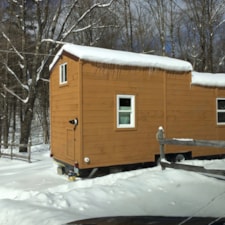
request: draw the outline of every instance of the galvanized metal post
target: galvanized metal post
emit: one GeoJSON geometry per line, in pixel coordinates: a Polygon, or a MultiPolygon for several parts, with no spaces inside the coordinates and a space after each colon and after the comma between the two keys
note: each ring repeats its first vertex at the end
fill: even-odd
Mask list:
{"type": "Polygon", "coordinates": [[[163,141],[165,135],[164,134],[164,130],[162,126],[161,125],[158,129],[156,136],[156,138],[158,141],[160,145],[160,161],[163,159],[165,159],[164,145],[162,141],[163,141]]]}

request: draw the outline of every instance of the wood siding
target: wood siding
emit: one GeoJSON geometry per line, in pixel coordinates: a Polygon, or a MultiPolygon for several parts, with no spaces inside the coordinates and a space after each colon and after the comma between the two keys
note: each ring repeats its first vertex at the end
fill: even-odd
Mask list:
{"type": "MultiPolygon", "coordinates": [[[[75,161],[79,162],[80,168],[89,168],[155,161],[155,155],[159,153],[159,145],[156,139],[156,133],[159,126],[163,126],[168,137],[203,139],[225,140],[225,126],[218,126],[216,123],[216,97],[225,97],[225,89],[210,88],[191,86],[191,73],[187,72],[171,72],[157,69],[112,65],[90,62],[81,61],[69,55],[62,55],[51,72],[50,86],[51,126],[51,149],[55,158],[63,162],[73,165],[75,161]],[[135,109],[136,119],[135,128],[127,129],[120,129],[116,127],[116,97],[118,94],[135,95],[135,109]],[[67,61],[68,69],[68,84],[61,86],[59,84],[59,65],[67,61]],[[79,119],[79,123],[75,130],[68,121],[76,117],[79,119]],[[89,163],[84,162],[85,157],[90,159],[89,163]]],[[[184,146],[168,146],[165,153],[172,152],[193,150],[193,156],[221,154],[225,154],[225,150],[221,149],[207,149],[199,147],[194,149],[191,149],[184,146]]]]}
{"type": "Polygon", "coordinates": [[[127,164],[151,161],[155,160],[155,155],[150,151],[158,152],[158,145],[155,140],[155,132],[160,124],[163,122],[163,87],[164,71],[149,69],[124,67],[120,66],[89,63],[83,63],[83,157],[90,157],[90,164],[86,165],[87,167],[127,164]],[[136,127],[133,129],[120,129],[116,128],[116,98],[117,94],[135,95],[136,107],[136,127]]]}
{"type": "Polygon", "coordinates": [[[73,165],[76,160],[79,160],[80,156],[80,129],[77,127],[74,131],[74,126],[68,122],[70,120],[75,119],[77,116],[79,119],[81,107],[80,102],[80,80],[79,76],[80,72],[80,62],[77,60],[66,55],[63,55],[56,64],[53,69],[51,74],[50,81],[50,113],[51,123],[50,127],[51,133],[51,150],[54,158],[73,165]],[[68,79],[67,84],[59,85],[59,65],[67,62],[67,77],[68,79]]]}
{"type": "MultiPolygon", "coordinates": [[[[184,76],[167,76],[166,83],[167,83],[166,96],[167,97],[166,110],[167,118],[165,128],[167,138],[189,138],[207,140],[225,140],[225,126],[221,126],[219,127],[216,123],[216,100],[217,96],[225,97],[225,90],[221,89],[219,94],[217,88],[204,87],[196,86],[191,86],[191,76],[192,75],[188,74],[184,76]]],[[[208,155],[225,154],[225,149],[221,149],[201,147],[192,147],[188,146],[184,147],[178,146],[167,146],[166,148],[166,152],[186,151],[192,151],[192,154],[194,157],[208,155]]]]}

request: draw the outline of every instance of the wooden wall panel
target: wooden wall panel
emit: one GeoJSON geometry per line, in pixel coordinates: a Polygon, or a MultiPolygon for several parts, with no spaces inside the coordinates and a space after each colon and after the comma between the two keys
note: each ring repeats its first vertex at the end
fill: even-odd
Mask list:
{"type": "MultiPolygon", "coordinates": [[[[155,71],[150,76],[147,71],[135,69],[128,73],[120,68],[115,68],[115,71],[111,70],[112,74],[108,71],[104,69],[98,71],[98,76],[100,80],[91,79],[94,73],[91,64],[87,64],[87,75],[85,72],[84,90],[90,90],[84,92],[84,120],[91,114],[93,115],[93,119],[87,119],[93,125],[93,129],[87,128],[84,137],[84,152],[95,160],[93,163],[100,164],[128,163],[146,160],[146,155],[149,160],[154,160],[154,154],[158,154],[158,144],[155,139],[155,134],[159,125],[165,125],[169,137],[191,137],[205,139],[218,139],[218,133],[214,118],[215,118],[215,102],[216,92],[214,88],[204,88],[194,87],[190,85],[191,78],[189,73],[183,74],[169,72],[155,71]],[[114,109],[114,115],[115,113],[115,97],[113,102],[112,96],[118,94],[136,94],[136,112],[137,120],[136,129],[132,131],[120,131],[113,129],[113,124],[115,125],[115,115],[113,123],[111,121],[107,122],[108,118],[112,118],[114,109]],[[94,125],[97,120],[103,127],[94,125]],[[94,95],[102,100],[93,100],[94,95]],[[95,110],[97,104],[102,111],[95,110]],[[104,71],[101,75],[100,71],[104,71]],[[166,85],[166,89],[162,88],[166,85]],[[95,146],[93,150],[91,146],[95,146]],[[110,111],[105,110],[106,108],[110,111]]],[[[206,150],[204,154],[203,148],[196,148],[193,155],[215,154],[218,150],[206,150]]],[[[172,152],[177,151],[189,150],[189,147],[168,147],[168,151],[172,152]]],[[[85,127],[89,125],[85,122],[85,127]]]]}
{"type": "Polygon", "coordinates": [[[63,55],[55,65],[51,74],[50,81],[50,102],[51,130],[51,150],[55,158],[62,161],[70,164],[74,164],[74,161],[79,158],[80,152],[80,134],[79,129],[73,130],[74,126],[68,121],[80,116],[80,108],[79,97],[80,99],[79,91],[80,87],[79,82],[79,61],[75,60],[69,56],[63,55]],[[61,85],[59,83],[59,64],[67,63],[67,75],[68,80],[67,84],[61,85]]]}
{"type": "MultiPolygon", "coordinates": [[[[166,92],[167,92],[166,109],[166,136],[169,138],[190,138],[208,140],[225,140],[225,126],[223,126],[223,129],[218,130],[218,127],[216,123],[216,98],[218,95],[217,88],[211,88],[195,86],[190,86],[190,76],[183,77],[183,79],[168,76],[166,82],[167,87],[166,92]]],[[[225,155],[225,150],[220,149],[206,148],[197,148],[181,146],[167,146],[166,148],[168,152],[188,150],[193,149],[193,156],[208,155],[212,155],[217,154],[223,152],[225,155]]]]}
{"type": "MultiPolygon", "coordinates": [[[[191,73],[170,72],[161,70],[153,69],[111,65],[79,61],[67,56],[63,56],[58,62],[52,71],[50,84],[51,90],[50,98],[51,108],[51,147],[57,158],[72,165],[74,161],[78,161],[81,168],[90,168],[94,167],[137,163],[155,160],[155,154],[159,154],[159,145],[155,138],[158,127],[163,125],[167,137],[225,140],[225,126],[218,126],[216,123],[216,96],[225,97],[225,90],[221,89],[191,86],[191,73]],[[122,94],[135,95],[136,103],[136,124],[135,129],[120,129],[116,128],[116,94],[122,94]],[[58,66],[63,62],[68,62],[68,85],[59,86],[59,71],[58,66]],[[67,122],[77,116],[79,120],[79,125],[73,133],[72,125],[67,122]],[[83,160],[85,156],[90,158],[90,164],[85,164],[83,160]],[[74,148],[74,154],[70,149],[74,148]],[[74,136],[74,141],[70,142],[74,136]],[[68,130],[71,131],[68,136],[68,130]]],[[[194,148],[193,155],[215,154],[222,151],[217,149],[194,148]]],[[[166,146],[166,152],[186,151],[191,149],[190,147],[166,146]]]]}
{"type": "Polygon", "coordinates": [[[148,69],[136,68],[129,68],[125,67],[101,65],[97,70],[94,63],[85,63],[83,69],[83,96],[82,100],[83,104],[83,157],[90,157],[91,163],[87,165],[83,164],[84,167],[100,166],[133,163],[155,160],[151,153],[151,148],[154,146],[158,148],[155,135],[159,123],[163,122],[163,97],[163,72],[154,70],[154,72],[148,69]],[[116,94],[126,94],[135,95],[136,101],[136,129],[116,129],[116,94]]]}

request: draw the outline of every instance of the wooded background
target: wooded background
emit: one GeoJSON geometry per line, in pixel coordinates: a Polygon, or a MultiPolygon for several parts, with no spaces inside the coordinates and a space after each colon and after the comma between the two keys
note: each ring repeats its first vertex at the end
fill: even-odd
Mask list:
{"type": "MultiPolygon", "coordinates": [[[[64,41],[77,44],[138,52],[179,58],[191,62],[195,71],[216,73],[225,71],[225,0],[72,0],[1,0],[0,5],[0,72],[1,85],[0,106],[0,137],[5,146],[12,141],[16,141],[26,145],[38,129],[42,137],[41,142],[49,143],[49,102],[48,93],[49,65],[64,41]]],[[[19,150],[26,151],[26,147],[19,150]]]]}

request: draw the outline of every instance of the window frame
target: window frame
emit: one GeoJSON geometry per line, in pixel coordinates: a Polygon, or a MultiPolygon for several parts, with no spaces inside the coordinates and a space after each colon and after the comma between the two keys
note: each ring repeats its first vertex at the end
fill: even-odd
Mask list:
{"type": "Polygon", "coordinates": [[[117,94],[116,97],[116,127],[117,129],[121,129],[126,128],[124,129],[130,128],[132,129],[136,127],[136,121],[135,110],[136,112],[135,105],[135,95],[121,94],[117,94]],[[129,111],[127,110],[118,109],[120,108],[120,99],[123,99],[121,98],[126,98],[130,99],[131,109],[129,111]],[[122,112],[129,112],[130,114],[130,123],[128,124],[121,124],[120,121],[120,113],[122,112]]]}
{"type": "Polygon", "coordinates": [[[68,80],[67,72],[68,68],[67,67],[67,63],[62,63],[64,64],[60,64],[59,69],[60,70],[59,73],[59,81],[60,85],[63,84],[67,84],[68,80]]]}
{"type": "Polygon", "coordinates": [[[224,122],[219,122],[219,120],[218,122],[219,118],[218,114],[222,112],[223,113],[225,114],[225,108],[223,109],[218,109],[219,105],[219,102],[218,104],[219,100],[221,100],[225,101],[225,98],[216,98],[216,119],[217,125],[225,125],[225,119],[224,122]]]}

